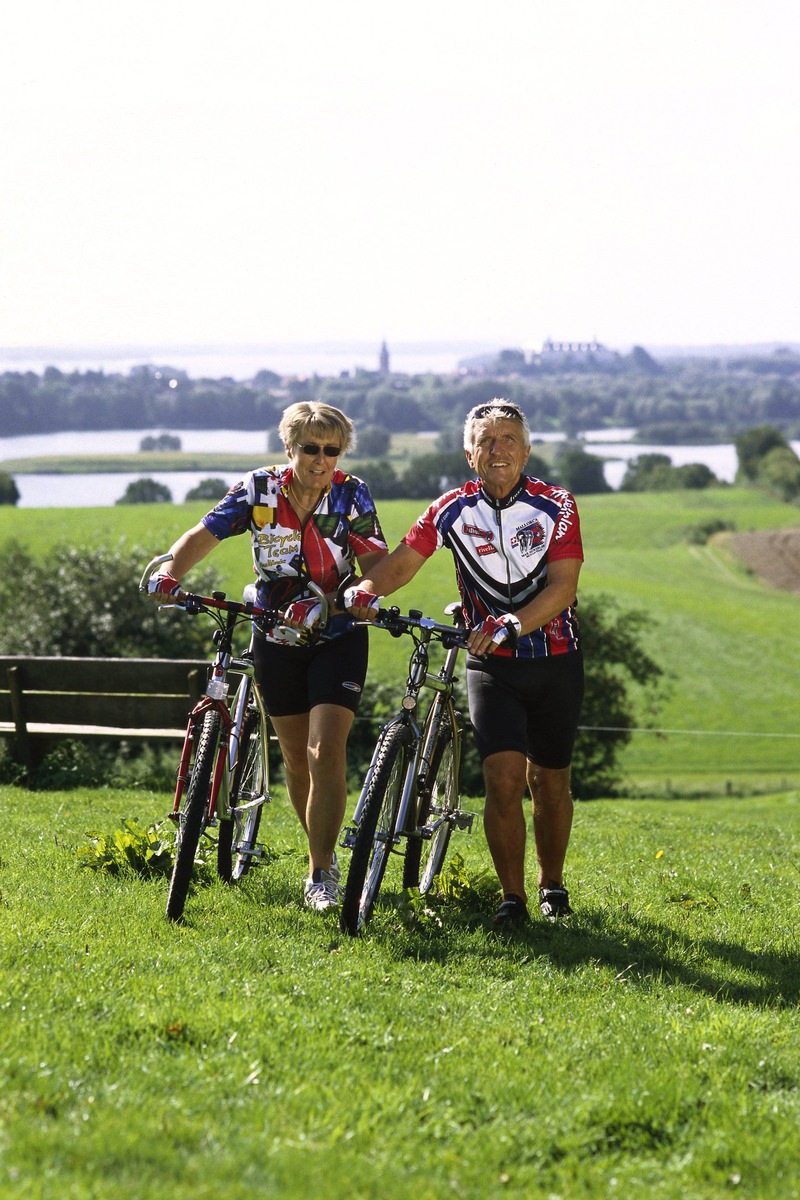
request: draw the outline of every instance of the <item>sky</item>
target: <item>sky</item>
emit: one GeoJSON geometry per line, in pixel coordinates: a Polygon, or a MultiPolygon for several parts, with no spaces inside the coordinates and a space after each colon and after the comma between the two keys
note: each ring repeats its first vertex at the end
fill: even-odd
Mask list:
{"type": "Polygon", "coordinates": [[[323,341],[480,341],[534,350],[544,340],[598,340],[612,347],[800,342],[800,69],[800,4],[792,0],[315,0],[29,0],[3,6],[0,28],[0,347],[157,344],[233,345],[323,341]]]}

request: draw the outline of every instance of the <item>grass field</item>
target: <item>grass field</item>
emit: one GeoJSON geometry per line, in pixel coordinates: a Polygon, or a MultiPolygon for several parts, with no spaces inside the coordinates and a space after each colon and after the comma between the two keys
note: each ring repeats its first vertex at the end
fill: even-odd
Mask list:
{"type": "Polygon", "coordinates": [[[127,816],[145,822],[162,817],[167,798],[135,792],[37,794],[4,788],[0,924],[0,1195],[5,1200],[207,1200],[256,1196],[366,1200],[517,1197],[706,1200],[800,1196],[800,976],[797,953],[800,798],[797,793],[742,802],[599,801],[579,807],[571,851],[570,882],[577,912],[563,928],[537,921],[512,940],[498,939],[487,927],[494,900],[482,834],[457,837],[464,864],[450,875],[449,893],[414,913],[389,878],[368,934],[354,943],[329,919],[303,911],[299,896],[305,865],[295,821],[279,796],[266,816],[266,835],[277,856],[234,890],[209,880],[191,895],[186,924],[172,927],[163,919],[166,881],[96,873],[77,865],[87,829],[113,830],[127,816]]]}
{"type": "MultiPolygon", "coordinates": [[[[280,789],[264,821],[270,859],[234,890],[205,875],[191,895],[184,924],[165,921],[166,880],[91,871],[78,864],[89,831],[111,833],[130,817],[144,825],[161,820],[170,798],[144,791],[0,792],[0,1197],[5,1200],[210,1200],[264,1195],[289,1200],[414,1200],[524,1198],[551,1200],[714,1200],[730,1194],[755,1200],[800,1197],[800,970],[798,966],[800,807],[797,724],[798,597],[770,590],[739,567],[722,544],[692,546],[685,530],[716,517],[744,529],[798,524],[798,511],[751,493],[725,489],[709,493],[588,497],[580,502],[587,555],[581,590],[651,614],[648,649],[673,675],[673,690],[658,723],[695,734],[637,735],[624,758],[632,791],[648,798],[579,804],[567,867],[575,914],[562,928],[535,921],[513,940],[498,939],[488,927],[497,896],[482,832],[455,835],[441,892],[424,903],[402,895],[396,873],[389,875],[367,936],[352,942],[329,920],[302,910],[305,858],[298,826],[280,789]],[[716,799],[653,799],[668,792],[716,799]]],[[[203,504],[85,510],[0,509],[0,544],[12,536],[45,555],[71,544],[127,543],[156,554],[203,513],[203,504]]],[[[399,600],[437,614],[454,593],[449,559],[430,563],[399,600]]],[[[245,546],[236,539],[215,554],[223,587],[236,594],[249,576],[245,546]]],[[[404,648],[375,633],[372,670],[384,674],[401,670],[404,648]]],[[[383,504],[383,523],[392,544],[406,530],[419,505],[383,504]]]]}
{"type": "MultiPolygon", "coordinates": [[[[637,732],[622,759],[632,794],[685,795],[746,794],[800,787],[800,728],[797,699],[800,638],[799,598],[758,581],[726,553],[724,539],[701,547],[687,541],[687,531],[715,519],[743,530],[800,525],[800,510],[749,490],[721,488],[704,491],[615,494],[580,498],[586,560],[581,579],[581,596],[603,595],[623,609],[640,609],[653,620],[646,639],[648,650],[670,675],[672,690],[656,722],[659,732],[637,732]]],[[[12,535],[43,554],[66,544],[116,543],[121,537],[143,549],[143,556],[163,551],[181,531],[200,518],[207,506],[200,504],[55,510],[0,508],[0,545],[12,535]]],[[[434,558],[396,600],[438,616],[456,595],[451,561],[445,553],[434,558]]],[[[250,578],[249,551],[240,539],[231,539],[214,553],[223,588],[236,595],[250,578]]],[[[372,639],[372,670],[378,675],[398,677],[405,667],[407,647],[377,632],[372,639]]],[[[381,518],[391,546],[398,541],[421,509],[417,501],[394,501],[381,504],[381,518]]]]}

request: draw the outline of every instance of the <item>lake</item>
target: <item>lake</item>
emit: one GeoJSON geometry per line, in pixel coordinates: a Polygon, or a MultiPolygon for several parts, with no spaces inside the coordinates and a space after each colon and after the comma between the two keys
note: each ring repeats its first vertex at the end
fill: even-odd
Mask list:
{"type": "MultiPolygon", "coordinates": [[[[19,507],[94,507],[111,506],[123,495],[129,483],[146,475],[169,488],[174,500],[182,503],[187,492],[211,474],[233,484],[242,472],[142,472],[135,473],[107,473],[87,475],[55,475],[15,474],[14,478],[21,496],[19,507]]],[[[640,445],[628,441],[633,430],[589,430],[583,435],[587,451],[606,458],[605,476],[611,487],[618,489],[629,459],[648,453],[666,454],[675,466],[696,462],[705,463],[721,481],[733,482],[738,462],[734,444],[683,446],[640,445]]],[[[163,429],[79,433],[75,432],[0,438],[0,460],[43,455],[134,453],[138,450],[141,439],[149,434],[157,436],[163,429]]],[[[252,454],[254,467],[275,457],[267,453],[266,434],[221,429],[193,431],[177,431],[183,450],[190,452],[219,451],[252,454]]],[[[560,435],[533,433],[534,440],[557,441],[560,435]]],[[[800,440],[789,444],[800,455],[800,440]]]]}

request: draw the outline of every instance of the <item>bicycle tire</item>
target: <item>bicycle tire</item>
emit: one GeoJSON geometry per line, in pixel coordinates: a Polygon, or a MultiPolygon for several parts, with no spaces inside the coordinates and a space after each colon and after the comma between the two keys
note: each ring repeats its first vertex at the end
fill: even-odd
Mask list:
{"type": "MultiPolygon", "coordinates": [[[[418,828],[426,827],[432,817],[436,820],[458,807],[458,783],[455,772],[453,728],[449,721],[443,721],[431,759],[430,778],[432,782],[421,796],[417,819],[418,828]]],[[[403,884],[404,888],[418,888],[421,894],[426,894],[431,888],[442,867],[449,845],[452,828],[451,821],[443,820],[429,838],[409,837],[404,862],[403,884]]]]}
{"type": "Polygon", "coordinates": [[[235,818],[220,820],[217,854],[217,873],[224,882],[236,882],[245,876],[253,862],[266,792],[265,785],[268,770],[263,758],[261,742],[261,717],[257,707],[252,707],[247,711],[242,727],[239,756],[231,783],[230,806],[232,810],[243,803],[246,807],[240,835],[235,850],[233,837],[236,826],[235,818]]]}
{"type": "Polygon", "coordinates": [[[208,807],[219,739],[220,719],[218,712],[209,711],[205,715],[196,745],[190,780],[178,815],[176,853],[167,901],[166,914],[170,920],[179,920],[183,914],[200,838],[207,819],[208,807]]]}
{"type": "Polygon", "coordinates": [[[376,748],[374,760],[375,766],[365,799],[362,815],[355,838],[342,904],[340,923],[343,930],[356,937],[370,919],[376,898],[382,882],[391,849],[407,766],[407,751],[411,734],[406,726],[394,725],[383,733],[376,748]]]}

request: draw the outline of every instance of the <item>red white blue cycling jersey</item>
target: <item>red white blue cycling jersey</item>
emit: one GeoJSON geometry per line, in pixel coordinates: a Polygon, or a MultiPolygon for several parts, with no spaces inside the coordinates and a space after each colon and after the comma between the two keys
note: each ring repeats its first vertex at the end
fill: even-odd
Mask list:
{"type": "MultiPolygon", "coordinates": [[[[441,496],[425,511],[402,541],[427,559],[440,547],[447,547],[454,555],[457,580],[468,625],[475,628],[486,616],[514,613],[532,600],[547,583],[548,563],[567,558],[583,559],[578,511],[573,496],[564,489],[524,475],[508,497],[500,501],[492,499],[477,479],[441,496]]],[[[569,606],[545,626],[519,638],[515,652],[501,645],[495,653],[520,658],[537,658],[576,651],[579,647],[579,632],[574,606],[569,606]]]]}
{"type": "MultiPolygon", "coordinates": [[[[312,595],[300,583],[301,576],[309,578],[327,593],[334,592],[361,555],[387,549],[370,492],[362,480],[339,469],[334,470],[330,485],[304,526],[289,502],[288,487],[293,473],[290,465],[258,469],[236,484],[212,511],[203,518],[203,524],[218,540],[247,532],[251,535],[259,604],[265,607],[282,607],[292,600],[312,595]]],[[[334,617],[324,636],[335,636],[352,627],[352,619],[344,615],[334,617]]]]}

